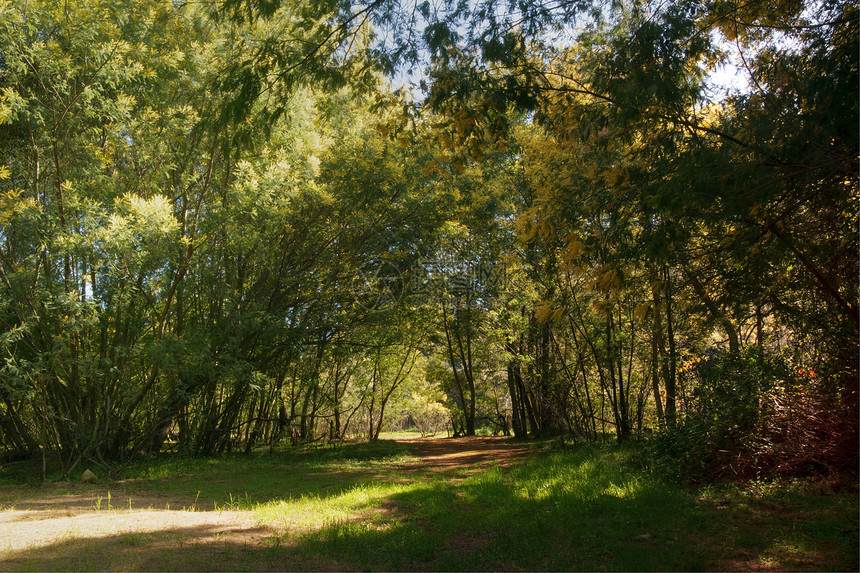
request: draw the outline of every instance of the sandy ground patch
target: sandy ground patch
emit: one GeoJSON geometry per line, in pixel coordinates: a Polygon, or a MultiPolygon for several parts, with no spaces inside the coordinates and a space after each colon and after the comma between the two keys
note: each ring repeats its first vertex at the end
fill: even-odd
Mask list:
{"type": "Polygon", "coordinates": [[[246,512],[227,511],[219,512],[202,512],[171,510],[148,510],[116,510],[76,514],[58,515],[54,512],[40,512],[9,510],[0,512],[0,551],[15,551],[50,546],[59,540],[103,538],[131,534],[147,534],[162,531],[196,528],[207,533],[200,541],[214,540],[228,534],[240,534],[253,531],[257,533],[258,529],[246,512]]]}

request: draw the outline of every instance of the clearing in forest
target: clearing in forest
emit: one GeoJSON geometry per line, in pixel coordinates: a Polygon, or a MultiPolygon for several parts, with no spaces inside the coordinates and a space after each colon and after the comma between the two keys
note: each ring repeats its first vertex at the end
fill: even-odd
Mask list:
{"type": "Polygon", "coordinates": [[[736,487],[691,491],[660,483],[636,467],[633,451],[564,448],[555,443],[535,443],[496,438],[476,438],[385,441],[217,459],[168,459],[128,468],[126,478],[93,486],[76,483],[56,483],[42,487],[0,484],[0,570],[507,570],[655,570],[726,569],[730,570],[857,569],[857,494],[808,483],[742,490],[736,487]]]}

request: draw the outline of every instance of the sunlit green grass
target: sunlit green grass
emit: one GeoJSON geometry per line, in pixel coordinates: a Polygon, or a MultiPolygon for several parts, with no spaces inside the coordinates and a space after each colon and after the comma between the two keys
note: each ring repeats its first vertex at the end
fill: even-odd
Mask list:
{"type": "Polygon", "coordinates": [[[260,522],[284,530],[305,531],[339,523],[347,520],[365,517],[363,514],[384,505],[385,501],[392,496],[401,494],[414,488],[414,483],[362,483],[353,486],[347,490],[334,495],[307,494],[297,499],[280,499],[258,504],[253,507],[254,514],[260,522]]]}
{"type": "Polygon", "coordinates": [[[145,460],[126,469],[123,476],[125,485],[141,484],[181,496],[197,496],[199,509],[251,509],[266,503],[304,497],[337,495],[361,483],[372,481],[382,476],[390,480],[392,469],[417,461],[406,447],[392,441],[385,442],[344,444],[336,446],[312,445],[269,453],[265,451],[249,455],[239,454],[214,458],[172,458],[145,460]]]}
{"type": "MultiPolygon", "coordinates": [[[[474,475],[456,483],[444,478],[375,486],[370,493],[384,509],[386,503],[397,510],[361,516],[370,509],[365,496],[354,497],[351,491],[343,496],[313,500],[313,508],[321,517],[317,528],[301,536],[300,547],[311,554],[332,556],[339,562],[353,563],[360,568],[383,569],[436,569],[457,570],[526,568],[531,569],[700,569],[706,556],[677,541],[695,518],[695,504],[689,495],[666,488],[646,477],[609,465],[599,456],[586,452],[546,454],[510,471],[495,469],[474,475]]],[[[258,516],[266,523],[287,523],[311,509],[303,502],[271,505],[257,510],[258,516]]]]}

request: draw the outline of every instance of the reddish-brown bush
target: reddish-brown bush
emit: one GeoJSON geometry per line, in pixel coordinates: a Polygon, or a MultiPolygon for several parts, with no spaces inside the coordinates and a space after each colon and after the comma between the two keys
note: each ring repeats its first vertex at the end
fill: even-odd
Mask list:
{"type": "Polygon", "coordinates": [[[798,476],[856,477],[858,471],[858,419],[856,393],[840,392],[808,370],[801,370],[797,379],[783,386],[776,386],[762,395],[760,401],[761,412],[759,420],[742,446],[729,462],[727,469],[739,477],[798,476]]]}

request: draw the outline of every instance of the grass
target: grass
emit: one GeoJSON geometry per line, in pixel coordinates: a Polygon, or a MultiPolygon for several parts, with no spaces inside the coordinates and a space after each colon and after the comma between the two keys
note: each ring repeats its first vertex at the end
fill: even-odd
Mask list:
{"type": "MultiPolygon", "coordinates": [[[[817,489],[807,482],[710,487],[694,491],[661,482],[629,462],[629,452],[618,450],[566,449],[540,443],[523,463],[510,468],[451,467],[442,472],[423,467],[405,445],[387,441],[372,444],[347,444],[336,448],[316,446],[278,453],[208,459],[163,459],[145,461],[127,469],[124,479],[110,484],[114,501],[101,492],[101,511],[128,511],[131,504],[118,501],[122,495],[161,496],[184,501],[186,509],[241,512],[256,524],[257,536],[242,537],[208,529],[170,529],[147,534],[130,533],[99,540],[71,540],[5,555],[17,569],[208,569],[537,570],[734,570],[767,569],[856,570],[858,566],[858,503],[856,492],[842,493],[817,489]]],[[[0,570],[4,569],[3,535],[0,531],[0,570]]],[[[9,490],[19,486],[0,486],[0,494],[10,497],[9,490]]],[[[29,501],[13,503],[21,510],[29,501]]]]}
{"type": "MultiPolygon", "coordinates": [[[[492,470],[455,481],[445,478],[374,487],[373,500],[385,500],[396,510],[373,513],[355,521],[345,518],[368,505],[349,505],[344,515],[329,516],[321,511],[322,526],[302,536],[301,549],[313,556],[325,555],[360,568],[392,570],[419,569],[466,570],[497,569],[564,570],[697,570],[733,564],[744,570],[747,555],[766,565],[767,559],[781,567],[796,568],[816,564],[815,555],[828,550],[845,558],[833,561],[834,568],[852,568],[856,558],[856,521],[851,521],[852,504],[843,499],[844,507],[809,520],[805,516],[811,507],[819,504],[835,510],[831,501],[799,494],[794,507],[780,506],[781,511],[766,511],[778,493],[749,497],[735,490],[736,502],[730,510],[717,507],[708,491],[698,496],[658,482],[624,466],[613,466],[587,449],[572,453],[557,452],[536,458],[510,472],[492,470]]],[[[267,523],[283,522],[305,511],[301,503],[270,508],[259,516],[267,523]]],[[[341,507],[343,497],[325,501],[322,506],[341,507]]]]}

